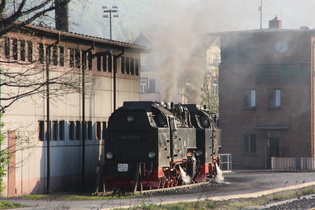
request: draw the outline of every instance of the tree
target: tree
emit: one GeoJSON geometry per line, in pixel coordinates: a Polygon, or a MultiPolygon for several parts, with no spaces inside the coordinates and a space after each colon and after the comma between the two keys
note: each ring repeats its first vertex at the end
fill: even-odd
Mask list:
{"type": "Polygon", "coordinates": [[[204,77],[203,84],[201,90],[201,104],[206,105],[211,112],[218,114],[219,112],[219,99],[217,85],[217,78],[213,77],[211,73],[209,71],[204,77]]]}

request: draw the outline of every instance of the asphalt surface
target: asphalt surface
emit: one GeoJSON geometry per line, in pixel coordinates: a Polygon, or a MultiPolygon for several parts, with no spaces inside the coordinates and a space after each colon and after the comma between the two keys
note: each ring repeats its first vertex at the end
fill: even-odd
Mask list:
{"type": "Polygon", "coordinates": [[[241,198],[250,198],[279,193],[289,190],[302,190],[307,187],[314,186],[315,188],[315,172],[274,172],[265,170],[257,171],[249,171],[242,170],[229,173],[223,173],[224,181],[215,185],[191,190],[188,192],[171,192],[167,194],[155,195],[147,195],[136,198],[113,199],[74,201],[42,200],[14,199],[16,198],[4,199],[26,205],[31,207],[22,209],[108,209],[135,206],[145,204],[154,204],[158,205],[162,204],[178,202],[196,201],[205,199],[210,200],[225,200],[241,198]]]}

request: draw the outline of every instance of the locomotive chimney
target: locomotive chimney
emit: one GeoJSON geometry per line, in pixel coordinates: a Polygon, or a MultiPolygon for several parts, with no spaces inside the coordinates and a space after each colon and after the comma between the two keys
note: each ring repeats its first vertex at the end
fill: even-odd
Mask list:
{"type": "Polygon", "coordinates": [[[269,28],[272,29],[282,29],[282,20],[279,20],[277,16],[275,16],[275,18],[269,21],[269,28]]]}
{"type": "Polygon", "coordinates": [[[55,26],[56,30],[58,30],[68,32],[70,31],[69,24],[69,13],[68,4],[68,0],[55,0],[55,5],[59,8],[55,9],[55,26]],[[58,7],[61,3],[62,5],[58,7]]]}

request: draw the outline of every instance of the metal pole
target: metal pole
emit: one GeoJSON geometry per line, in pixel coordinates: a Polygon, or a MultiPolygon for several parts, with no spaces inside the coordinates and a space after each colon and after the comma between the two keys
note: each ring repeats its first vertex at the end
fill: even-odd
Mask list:
{"type": "Polygon", "coordinates": [[[50,105],[49,101],[50,101],[49,82],[49,74],[50,56],[50,47],[48,47],[46,51],[46,101],[47,107],[46,105],[47,123],[47,184],[46,193],[48,194],[50,190],[50,142],[51,138],[50,119],[50,105]]]}
{"type": "Polygon", "coordinates": [[[110,40],[112,40],[112,14],[111,16],[112,10],[109,10],[110,26],[110,40]]]}
{"type": "Polygon", "coordinates": [[[82,134],[82,189],[84,192],[85,188],[85,149],[86,131],[85,113],[85,66],[82,66],[82,129],[83,127],[82,134]]]}

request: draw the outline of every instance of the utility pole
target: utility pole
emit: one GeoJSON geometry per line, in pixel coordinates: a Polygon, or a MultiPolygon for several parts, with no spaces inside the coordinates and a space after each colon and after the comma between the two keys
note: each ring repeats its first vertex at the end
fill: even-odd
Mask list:
{"type": "Polygon", "coordinates": [[[110,13],[108,14],[103,15],[104,18],[108,18],[109,16],[110,24],[110,40],[112,40],[112,13],[114,18],[118,18],[119,16],[118,14],[114,14],[118,12],[118,7],[116,6],[112,6],[112,9],[107,9],[107,6],[103,6],[102,9],[103,7],[103,12],[106,13],[110,13]]]}

